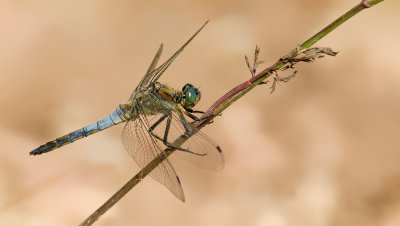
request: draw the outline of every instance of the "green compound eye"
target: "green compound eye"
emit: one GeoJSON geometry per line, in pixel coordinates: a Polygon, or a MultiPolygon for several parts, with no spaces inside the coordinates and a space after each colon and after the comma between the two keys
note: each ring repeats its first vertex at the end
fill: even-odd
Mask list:
{"type": "Polygon", "coordinates": [[[182,91],[184,95],[182,102],[184,108],[189,109],[190,109],[195,106],[200,99],[201,95],[199,91],[194,86],[190,84],[186,84],[182,89],[182,91]]]}

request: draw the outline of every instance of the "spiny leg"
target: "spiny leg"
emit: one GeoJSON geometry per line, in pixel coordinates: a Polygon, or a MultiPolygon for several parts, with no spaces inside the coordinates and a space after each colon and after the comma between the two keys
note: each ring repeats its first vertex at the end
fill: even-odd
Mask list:
{"type": "Polygon", "coordinates": [[[206,112],[203,111],[190,109],[186,109],[188,112],[193,113],[199,113],[203,114],[206,112]]]}
{"type": "Polygon", "coordinates": [[[192,130],[188,128],[188,123],[184,117],[182,113],[180,113],[179,116],[179,118],[185,130],[185,133],[189,136],[191,136],[195,133],[191,131],[192,130]]]}
{"type": "Polygon", "coordinates": [[[171,122],[171,115],[169,115],[169,117],[167,119],[166,126],[164,134],[164,139],[162,140],[167,141],[170,128],[171,124],[170,126],[171,122]]]}
{"type": "Polygon", "coordinates": [[[149,132],[152,133],[153,130],[164,120],[168,117],[168,114],[164,114],[164,115],[159,118],[161,119],[159,119],[149,128],[149,132]]]}
{"type": "MultiPolygon", "coordinates": [[[[220,116],[223,114],[219,113],[221,114],[213,114],[205,117],[199,118],[192,113],[199,113],[203,114],[206,112],[197,110],[189,109],[185,109],[185,112],[184,113],[188,116],[195,121],[200,121],[204,119],[208,119],[216,116],[220,116]]],[[[208,122],[211,123],[212,123],[212,121],[208,122]]]]}
{"type": "MultiPolygon", "coordinates": [[[[168,114],[164,114],[163,116],[149,128],[149,131],[150,135],[163,142],[164,145],[170,148],[175,149],[193,154],[201,156],[207,155],[206,154],[202,154],[196,153],[184,148],[174,146],[173,144],[169,143],[167,139],[168,139],[169,130],[171,125],[171,121],[172,115],[168,114]],[[160,123],[166,119],[167,118],[166,128],[164,134],[164,138],[162,138],[155,134],[153,131],[160,123]]],[[[189,131],[185,125],[184,127],[186,131],[185,133],[188,133],[189,131]]]]}
{"type": "MultiPolygon", "coordinates": [[[[179,117],[183,126],[185,130],[185,132],[184,136],[186,136],[186,134],[190,136],[194,135],[195,132],[188,128],[187,123],[188,123],[184,117],[182,113],[181,114],[180,112],[179,117]]],[[[169,129],[171,125],[172,114],[167,119],[167,123],[165,132],[164,137],[164,139],[166,143],[171,145],[173,145],[168,142],[167,143],[168,137],[169,129]]],[[[179,150],[191,153],[197,155],[201,156],[205,156],[207,154],[202,154],[190,151],[190,150],[183,148],[181,148],[177,150],[179,150]]]]}
{"type": "Polygon", "coordinates": [[[205,113],[201,111],[197,111],[190,109],[184,109],[187,111],[185,112],[187,116],[188,116],[195,121],[200,121],[200,119],[192,113],[205,113]]]}

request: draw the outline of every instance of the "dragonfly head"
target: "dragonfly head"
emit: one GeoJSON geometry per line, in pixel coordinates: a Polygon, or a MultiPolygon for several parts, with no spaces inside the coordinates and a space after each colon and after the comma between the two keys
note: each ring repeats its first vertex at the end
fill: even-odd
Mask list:
{"type": "Polygon", "coordinates": [[[192,85],[190,84],[186,84],[182,89],[183,96],[182,100],[182,104],[185,109],[190,109],[194,107],[198,102],[200,99],[201,95],[199,90],[192,85]]]}

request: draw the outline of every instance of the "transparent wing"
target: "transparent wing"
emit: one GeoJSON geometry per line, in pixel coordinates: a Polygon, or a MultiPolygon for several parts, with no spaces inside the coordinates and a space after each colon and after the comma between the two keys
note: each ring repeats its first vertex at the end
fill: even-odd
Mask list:
{"type": "MultiPolygon", "coordinates": [[[[165,138],[165,132],[168,131],[166,139],[167,142],[172,144],[177,138],[186,133],[188,129],[193,135],[188,138],[180,147],[189,151],[187,152],[181,150],[177,150],[172,154],[178,156],[200,167],[215,170],[221,170],[224,166],[224,161],[221,149],[214,141],[189,123],[177,106],[174,102],[168,101],[157,95],[153,94],[151,99],[153,100],[152,107],[160,112],[169,112],[171,119],[170,125],[167,131],[167,127],[168,119],[166,118],[155,127],[153,132],[159,137],[163,139],[165,138]],[[189,152],[194,152],[194,154],[189,152]]],[[[153,125],[156,121],[152,120],[149,125],[153,125]]],[[[161,116],[157,116],[158,120],[161,116]]]]}
{"type": "Polygon", "coordinates": [[[179,136],[185,133],[184,122],[186,127],[194,134],[180,147],[195,153],[197,154],[194,154],[180,150],[176,150],[173,154],[178,156],[192,163],[193,164],[203,168],[215,170],[221,170],[224,166],[224,159],[220,148],[213,140],[203,133],[186,121],[182,121],[178,114],[175,111],[172,115],[172,120],[169,132],[168,139],[171,143],[179,136]]]}
{"type": "Polygon", "coordinates": [[[157,53],[155,58],[154,58],[152,63],[148,71],[136,89],[137,89],[150,83],[157,81],[159,78],[163,73],[176,58],[192,40],[204,27],[208,22],[209,21],[206,21],[199,30],[197,30],[195,34],[191,36],[189,40],[185,42],[183,46],[176,52],[166,61],[157,68],[154,70],[150,70],[151,67],[155,67],[159,57],[161,54],[162,45],[159,50],[160,54],[157,53]],[[154,66],[153,62],[155,62],[154,66]],[[158,58],[157,59],[157,60],[154,59],[158,58]]]}
{"type": "MultiPolygon", "coordinates": [[[[189,133],[193,135],[184,143],[180,147],[188,151],[177,150],[173,153],[201,167],[211,169],[222,169],[224,165],[222,153],[219,147],[209,138],[187,122],[177,104],[164,98],[157,94],[148,93],[147,97],[140,105],[134,106],[140,115],[134,120],[129,120],[122,131],[122,141],[125,148],[140,167],[143,167],[160,154],[166,147],[165,143],[173,143],[176,139],[189,133]],[[154,136],[149,133],[151,127],[154,136]]],[[[182,188],[178,177],[169,160],[166,158],[163,162],[156,167],[149,175],[164,185],[177,197],[183,201],[185,200],[182,188]]]]}
{"type": "Polygon", "coordinates": [[[208,22],[207,20],[189,39],[189,40],[185,42],[183,46],[173,55],[165,62],[161,65],[155,71],[155,73],[151,80],[151,82],[154,82],[158,80],[158,79],[169,66],[175,59],[184,49],[193,39],[204,27],[208,22]]]}
{"type": "MultiPolygon", "coordinates": [[[[145,116],[141,115],[136,120],[127,122],[122,132],[122,142],[125,149],[140,167],[144,167],[160,153],[162,153],[161,146],[162,142],[153,138],[148,132],[149,127],[149,123],[157,119],[154,115],[149,121],[145,116]]],[[[184,202],[185,200],[184,194],[178,177],[169,160],[167,158],[157,166],[149,175],[166,187],[179,199],[184,202]]],[[[158,114],[158,118],[162,116],[162,114],[158,114]]]]}
{"type": "Polygon", "coordinates": [[[153,73],[152,73],[156,67],[157,64],[162,52],[163,48],[163,44],[160,44],[160,46],[150,65],[146,73],[142,79],[139,83],[136,89],[137,91],[141,86],[142,88],[143,84],[147,84],[149,82],[153,75],[153,73]]]}

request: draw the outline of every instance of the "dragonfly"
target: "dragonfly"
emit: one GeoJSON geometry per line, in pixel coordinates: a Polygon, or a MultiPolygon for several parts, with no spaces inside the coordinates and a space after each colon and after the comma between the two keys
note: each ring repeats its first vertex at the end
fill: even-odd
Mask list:
{"type": "Polygon", "coordinates": [[[159,78],[176,58],[192,40],[205,26],[207,21],[174,54],[162,64],[156,68],[164,46],[161,44],[147,71],[127,101],[120,104],[106,117],[82,128],[48,142],[31,151],[30,155],[39,155],[56,149],[115,125],[125,122],[121,137],[124,148],[140,167],[144,167],[157,156],[161,154],[165,158],[149,175],[162,184],[179,199],[184,202],[185,198],[180,180],[174,168],[163,150],[167,148],[176,150],[172,153],[196,165],[206,169],[219,170],[224,167],[224,160],[221,149],[213,140],[193,126],[189,120],[195,121],[200,120],[195,114],[204,112],[193,109],[201,97],[200,91],[188,82],[181,90],[176,90],[163,83],[158,82],[159,78]],[[174,140],[183,136],[187,139],[182,145],[174,145],[174,140]]]}

